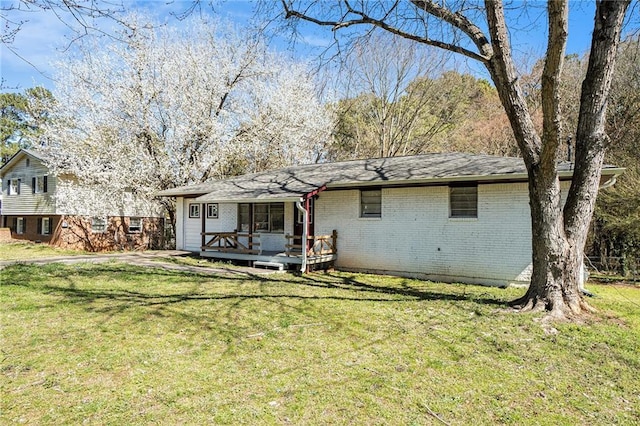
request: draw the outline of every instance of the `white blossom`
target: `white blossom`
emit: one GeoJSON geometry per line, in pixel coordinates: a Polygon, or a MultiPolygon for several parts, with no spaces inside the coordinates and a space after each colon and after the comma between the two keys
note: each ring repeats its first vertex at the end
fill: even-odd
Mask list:
{"type": "Polygon", "coordinates": [[[55,95],[59,106],[50,125],[46,130],[46,152],[55,173],[73,176],[76,184],[90,187],[93,191],[62,191],[59,203],[85,205],[85,210],[96,210],[123,200],[122,193],[126,192],[152,203],[154,193],[163,189],[198,183],[228,175],[314,161],[319,158],[320,148],[330,134],[332,118],[326,107],[318,100],[310,69],[305,63],[293,61],[270,51],[256,34],[241,34],[229,24],[192,21],[180,29],[147,24],[135,15],[130,21],[136,29],[122,36],[128,43],[83,40],[76,51],[59,62],[55,95]]]}

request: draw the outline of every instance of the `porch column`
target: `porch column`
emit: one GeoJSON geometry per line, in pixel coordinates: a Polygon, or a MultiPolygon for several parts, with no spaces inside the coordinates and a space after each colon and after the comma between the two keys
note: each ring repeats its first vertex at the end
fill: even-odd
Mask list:
{"type": "Polygon", "coordinates": [[[199,251],[202,251],[202,247],[204,247],[206,243],[206,234],[205,236],[206,228],[206,204],[204,203],[202,204],[201,205],[200,213],[201,219],[201,250],[199,251]]]}
{"type": "MultiPolygon", "coordinates": [[[[301,244],[302,252],[301,254],[302,256],[301,272],[306,274],[307,270],[307,242],[306,244],[309,228],[309,221],[308,210],[305,210],[302,204],[302,199],[296,202],[296,206],[299,211],[303,214],[303,232],[302,239],[303,243],[301,244]]],[[[306,206],[308,204],[308,200],[305,203],[306,206]]]]}

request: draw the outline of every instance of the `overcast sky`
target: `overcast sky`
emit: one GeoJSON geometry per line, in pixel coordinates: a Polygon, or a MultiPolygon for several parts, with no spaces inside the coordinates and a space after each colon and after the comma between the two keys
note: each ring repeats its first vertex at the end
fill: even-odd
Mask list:
{"type": "MultiPolygon", "coordinates": [[[[49,77],[55,74],[50,64],[68,45],[73,32],[66,24],[74,21],[68,17],[60,19],[50,11],[37,10],[19,14],[12,12],[12,19],[25,21],[10,50],[4,45],[0,45],[1,63],[1,74],[3,81],[3,91],[20,91],[38,84],[53,89],[54,83],[49,77]]],[[[520,27],[527,30],[512,31],[514,48],[525,55],[540,57],[545,49],[545,18],[533,8],[533,13],[519,20],[520,27]],[[531,19],[530,24],[523,23],[522,19],[531,19]]],[[[593,2],[582,2],[579,7],[573,8],[570,16],[569,41],[567,53],[583,54],[588,50],[593,22],[593,2]]],[[[180,25],[179,21],[171,16],[171,12],[178,13],[184,11],[187,0],[148,0],[144,1],[125,2],[129,8],[154,15],[172,25],[180,25]]],[[[333,36],[329,28],[305,27],[303,34],[304,38],[296,50],[296,55],[312,57],[319,54],[331,41],[333,36]]],[[[252,4],[243,0],[229,0],[216,6],[216,13],[225,19],[231,20],[240,25],[246,25],[252,16],[252,4]]],[[[286,49],[285,43],[276,41],[274,48],[286,49]]],[[[102,27],[114,27],[114,22],[101,22],[102,27]]],[[[0,0],[4,7],[12,0],[0,0]]],[[[544,4],[540,3],[539,11],[544,8],[544,4]]]]}

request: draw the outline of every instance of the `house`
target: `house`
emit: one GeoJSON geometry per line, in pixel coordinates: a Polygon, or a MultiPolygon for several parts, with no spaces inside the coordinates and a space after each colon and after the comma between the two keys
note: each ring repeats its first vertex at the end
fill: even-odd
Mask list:
{"type": "Polygon", "coordinates": [[[155,210],[134,199],[133,194],[123,194],[123,198],[128,201],[123,209],[103,209],[100,214],[90,214],[90,209],[61,202],[61,194],[66,191],[67,199],[71,199],[92,189],[79,186],[72,176],[57,176],[51,173],[42,154],[33,150],[21,149],[0,168],[0,178],[2,182],[2,220],[1,227],[10,229],[11,239],[16,240],[27,240],[46,243],[57,246],[95,251],[117,249],[139,249],[153,247],[159,245],[163,236],[164,218],[155,210]]]}
{"type": "MultiPolygon", "coordinates": [[[[176,197],[177,209],[176,237],[177,248],[196,252],[204,257],[247,260],[272,265],[295,265],[305,270],[316,265],[332,264],[340,270],[375,272],[454,282],[462,282],[504,286],[514,283],[527,283],[530,279],[532,257],[530,215],[526,170],[522,159],[458,153],[444,153],[414,156],[360,160],[335,163],[304,165],[246,175],[210,183],[166,190],[157,195],[176,197]]],[[[572,173],[572,163],[560,163],[559,172],[563,190],[568,190],[572,173]]],[[[603,170],[602,185],[611,185],[623,169],[607,166],[603,170]]]]}

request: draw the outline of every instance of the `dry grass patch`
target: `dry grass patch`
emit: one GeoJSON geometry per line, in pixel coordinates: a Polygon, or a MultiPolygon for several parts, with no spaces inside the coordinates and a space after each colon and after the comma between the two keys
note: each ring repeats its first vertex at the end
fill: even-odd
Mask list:
{"type": "Polygon", "coordinates": [[[640,361],[640,294],[637,288],[592,287],[601,296],[592,302],[601,310],[596,323],[584,325],[556,324],[557,333],[546,333],[532,315],[509,313],[504,304],[522,293],[523,289],[500,289],[463,285],[450,285],[390,277],[337,273],[301,277],[289,274],[258,276],[192,274],[112,263],[95,265],[12,266],[0,271],[3,393],[0,422],[38,424],[212,424],[438,424],[441,420],[449,424],[632,424],[640,421],[640,383],[637,378],[640,361]]]}

